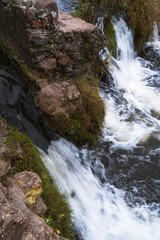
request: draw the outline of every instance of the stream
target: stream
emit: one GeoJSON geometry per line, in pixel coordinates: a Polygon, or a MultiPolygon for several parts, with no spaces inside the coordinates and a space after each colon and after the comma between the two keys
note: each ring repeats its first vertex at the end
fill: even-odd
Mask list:
{"type": "Polygon", "coordinates": [[[145,44],[143,52],[139,56],[135,53],[132,32],[120,17],[119,19],[113,19],[117,43],[117,60],[108,55],[108,51],[106,48],[101,55],[102,59],[109,58],[109,77],[100,84],[101,95],[106,107],[106,113],[102,135],[99,140],[99,147],[85,145],[80,150],[70,142],[56,135],[50,131],[40,122],[38,113],[34,105],[34,100],[30,91],[21,74],[16,72],[14,69],[0,53],[0,115],[7,119],[10,125],[16,126],[27,133],[42,154],[42,159],[59,188],[67,196],[74,214],[74,222],[80,237],[85,240],[160,240],[160,204],[160,43],[158,34],[155,25],[153,41],[145,44]]]}

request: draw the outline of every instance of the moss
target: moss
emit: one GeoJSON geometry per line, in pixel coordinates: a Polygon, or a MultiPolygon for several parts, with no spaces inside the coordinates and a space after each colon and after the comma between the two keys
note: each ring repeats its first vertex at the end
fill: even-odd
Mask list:
{"type": "Polygon", "coordinates": [[[112,20],[111,22],[111,17],[112,16],[108,15],[104,18],[104,33],[108,41],[108,47],[111,54],[115,57],[116,57],[116,49],[117,45],[116,42],[115,31],[113,27],[112,20]]]}
{"type": "Polygon", "coordinates": [[[4,55],[6,55],[10,61],[11,62],[13,63],[14,59],[14,55],[13,52],[9,47],[6,40],[0,40],[0,48],[4,55]]]}
{"type": "Polygon", "coordinates": [[[75,78],[73,82],[78,88],[80,92],[80,99],[79,99],[81,103],[75,112],[70,112],[68,117],[65,112],[57,114],[57,118],[54,124],[57,130],[62,136],[67,137],[71,141],[80,146],[83,144],[88,143],[94,145],[99,141],[97,141],[101,133],[101,129],[103,125],[104,115],[105,115],[104,108],[104,104],[99,94],[98,86],[100,82],[92,75],[86,75],[84,74],[75,78]]]}
{"type": "Polygon", "coordinates": [[[74,239],[73,227],[71,222],[72,220],[72,213],[70,209],[69,205],[65,197],[59,191],[50,176],[46,168],[41,160],[40,155],[36,148],[31,141],[26,135],[21,133],[17,130],[12,128],[10,131],[10,135],[7,139],[7,144],[13,151],[14,147],[12,143],[14,139],[17,140],[22,148],[23,152],[23,158],[19,160],[12,160],[12,167],[8,174],[12,175],[18,172],[23,171],[30,171],[34,172],[38,174],[42,181],[43,194],[43,198],[46,204],[48,209],[47,214],[43,217],[47,219],[50,215],[54,220],[51,225],[51,226],[55,232],[59,229],[61,233],[61,235],[69,239],[74,239]]]}

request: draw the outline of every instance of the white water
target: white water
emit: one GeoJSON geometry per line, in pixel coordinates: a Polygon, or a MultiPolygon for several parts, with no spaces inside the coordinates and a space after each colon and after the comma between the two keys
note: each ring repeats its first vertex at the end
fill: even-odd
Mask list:
{"type": "Polygon", "coordinates": [[[66,193],[75,216],[75,223],[84,240],[159,240],[160,234],[160,220],[158,217],[158,210],[150,211],[149,207],[146,205],[132,209],[128,207],[123,198],[124,194],[122,190],[118,190],[106,183],[102,185],[99,181],[93,174],[89,166],[82,165],[79,151],[74,145],[61,138],[59,141],[53,141],[48,150],[48,155],[43,153],[43,160],[47,167],[51,175],[55,179],[57,184],[64,194],[66,193]]]}
{"type": "Polygon", "coordinates": [[[114,84],[114,91],[117,91],[120,96],[121,94],[121,102],[117,105],[117,99],[113,98],[111,95],[107,96],[103,93],[102,94],[104,100],[106,104],[106,109],[105,126],[103,131],[103,135],[104,139],[108,139],[112,140],[116,144],[126,146],[134,146],[141,140],[147,138],[149,134],[160,131],[160,120],[152,116],[152,113],[160,115],[160,104],[158,104],[160,101],[160,94],[156,88],[147,85],[151,82],[158,77],[160,80],[160,73],[156,71],[152,70],[145,66],[150,63],[138,57],[135,57],[135,54],[133,46],[133,39],[132,34],[123,20],[118,21],[114,18],[114,27],[116,31],[117,46],[117,50],[118,60],[111,58],[110,61],[114,62],[110,67],[110,72],[113,78],[114,84]]]}
{"type": "MultiPolygon", "coordinates": [[[[87,149],[80,151],[72,144],[61,138],[60,140],[52,142],[48,150],[48,155],[42,153],[43,160],[62,192],[66,194],[69,200],[75,216],[75,223],[84,240],[160,240],[160,219],[158,215],[159,208],[155,204],[149,205],[144,204],[140,206],[130,208],[126,203],[124,199],[124,194],[123,190],[119,190],[109,184],[105,176],[106,184],[101,184],[98,178],[92,173],[90,164],[87,158],[87,149]]],[[[151,115],[151,111],[155,111],[158,115],[160,112],[160,94],[154,87],[147,85],[156,77],[160,74],[146,67],[150,63],[135,56],[131,31],[127,27],[123,20],[118,21],[114,20],[118,45],[118,60],[111,58],[112,63],[110,70],[113,80],[112,89],[110,89],[114,94],[102,91],[102,96],[107,106],[106,110],[105,125],[103,132],[103,137],[106,141],[111,140],[115,145],[128,147],[135,146],[140,140],[145,139],[149,135],[160,130],[160,121],[151,115]],[[129,116],[131,120],[128,120],[129,116]]],[[[102,175],[105,171],[104,166],[101,164],[99,159],[96,160],[101,167],[100,171],[102,175]]]]}

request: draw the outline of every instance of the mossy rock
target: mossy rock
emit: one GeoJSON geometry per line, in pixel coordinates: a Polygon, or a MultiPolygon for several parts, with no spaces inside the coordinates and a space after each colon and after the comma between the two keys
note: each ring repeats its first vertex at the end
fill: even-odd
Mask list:
{"type": "Polygon", "coordinates": [[[98,141],[99,136],[100,136],[105,114],[104,105],[99,93],[99,80],[92,75],[86,75],[84,74],[75,78],[74,78],[73,82],[78,88],[80,92],[80,101],[81,103],[75,112],[70,112],[69,115],[63,112],[58,114],[55,123],[56,129],[58,129],[58,133],[62,136],[67,137],[67,139],[73,142],[77,145],[80,146],[86,143],[93,144],[91,145],[96,145],[98,141]]]}
{"type": "Polygon", "coordinates": [[[14,159],[12,162],[12,166],[8,174],[12,176],[17,173],[24,171],[34,172],[38,174],[42,181],[43,192],[42,196],[47,206],[47,213],[43,217],[47,224],[52,227],[55,232],[58,230],[60,231],[61,235],[69,239],[75,239],[72,221],[72,212],[65,196],[60,193],[58,189],[41,159],[40,154],[30,140],[26,135],[21,133],[17,130],[13,128],[10,129],[10,134],[8,137],[6,142],[7,146],[11,148],[11,154],[14,153],[14,144],[11,143],[14,141],[18,141],[23,151],[23,157],[20,159],[14,159]],[[50,220],[48,223],[48,218],[50,220]]]}

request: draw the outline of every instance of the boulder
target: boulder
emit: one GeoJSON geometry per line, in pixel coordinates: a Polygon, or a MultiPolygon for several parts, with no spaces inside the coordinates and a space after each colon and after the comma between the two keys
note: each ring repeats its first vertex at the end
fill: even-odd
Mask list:
{"type": "Polygon", "coordinates": [[[12,239],[21,240],[40,240],[38,239],[44,240],[48,239],[49,240],[65,240],[65,239],[54,233],[52,229],[48,226],[46,224],[43,219],[38,216],[34,213],[28,208],[27,199],[24,193],[17,183],[15,178],[7,178],[4,183],[5,187],[0,183],[0,220],[1,218],[0,225],[0,240],[14,240],[12,239]]]}
{"type": "Polygon", "coordinates": [[[35,204],[38,198],[41,197],[43,191],[42,188],[42,182],[38,175],[36,173],[28,172],[21,172],[23,173],[18,173],[14,175],[14,179],[15,178],[18,185],[21,188],[25,195],[27,199],[29,205],[31,205],[35,204]]]}

